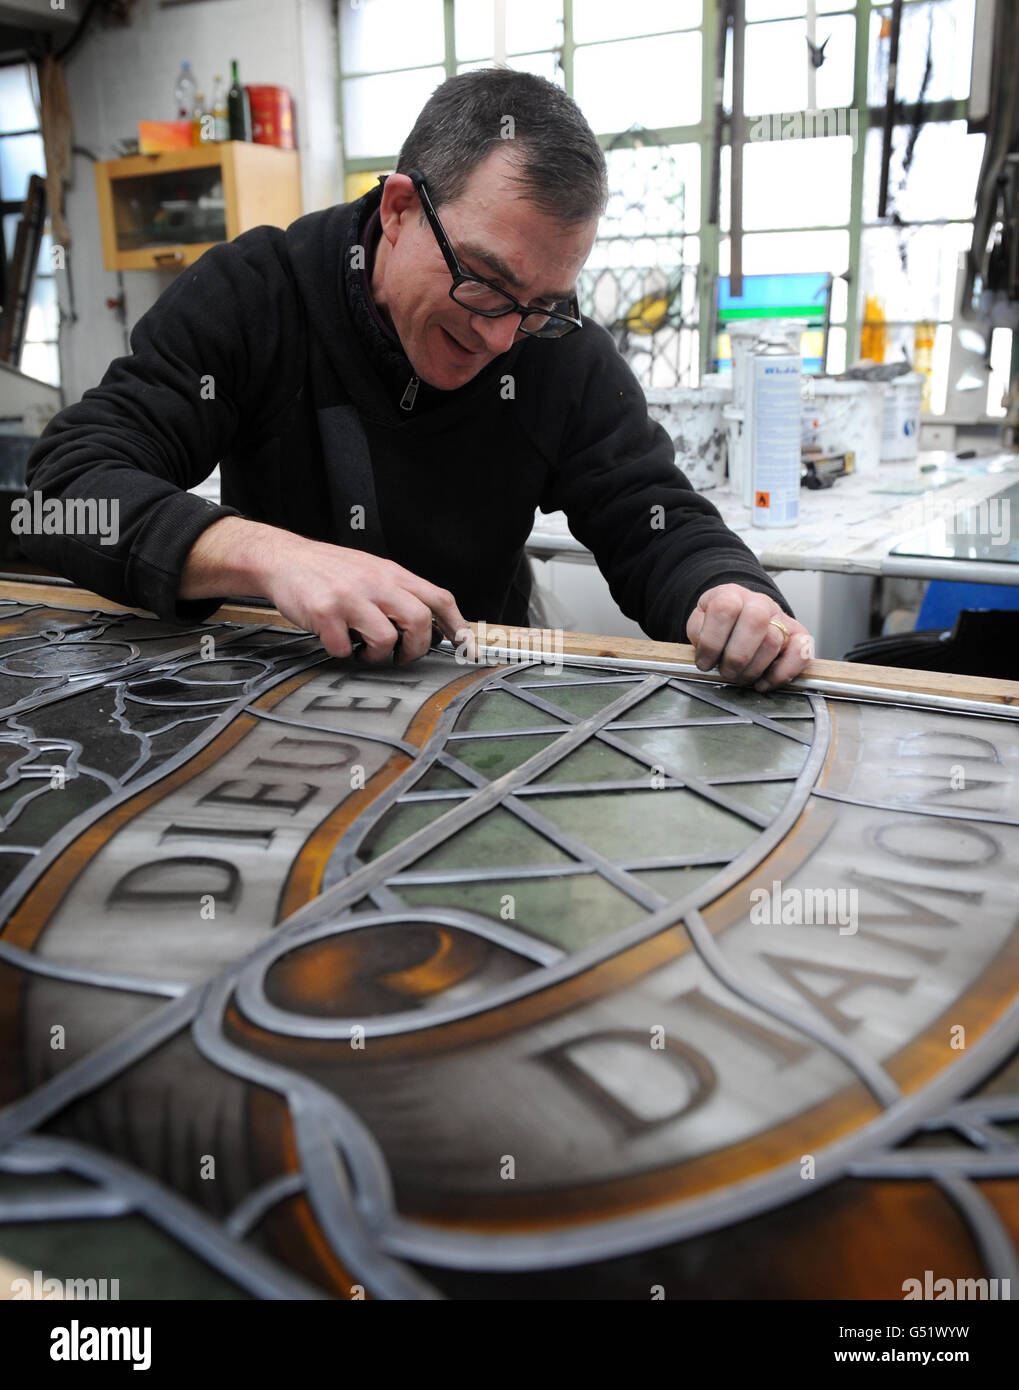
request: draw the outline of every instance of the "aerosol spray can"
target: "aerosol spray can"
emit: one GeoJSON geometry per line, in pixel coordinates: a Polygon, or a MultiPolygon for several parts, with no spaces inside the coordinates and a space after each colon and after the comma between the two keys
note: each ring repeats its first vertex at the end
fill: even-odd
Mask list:
{"type": "Polygon", "coordinates": [[[763,527],[793,526],[798,520],[801,462],[801,390],[802,360],[781,337],[765,337],[749,359],[747,453],[746,481],[749,486],[744,499],[752,508],[752,524],[763,527]]]}
{"type": "Polygon", "coordinates": [[[732,361],[732,403],[722,408],[727,426],[729,491],[748,503],[751,483],[750,462],[746,452],[747,407],[749,366],[753,347],[765,325],[759,320],[738,320],[728,324],[732,361]]]}

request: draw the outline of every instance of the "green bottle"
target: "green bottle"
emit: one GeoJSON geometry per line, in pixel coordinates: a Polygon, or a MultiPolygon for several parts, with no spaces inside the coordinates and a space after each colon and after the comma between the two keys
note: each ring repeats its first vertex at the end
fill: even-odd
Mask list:
{"type": "Polygon", "coordinates": [[[237,60],[231,60],[232,74],[232,85],[228,94],[228,109],[229,139],[250,141],[252,136],[249,97],[244,88],[240,86],[237,60]]]}

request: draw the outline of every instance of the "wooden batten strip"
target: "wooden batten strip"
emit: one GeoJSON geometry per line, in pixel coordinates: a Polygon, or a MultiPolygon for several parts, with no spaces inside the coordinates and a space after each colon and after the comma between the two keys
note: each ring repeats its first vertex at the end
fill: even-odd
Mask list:
{"type": "MultiPolygon", "coordinates": [[[[931,671],[815,659],[807,662],[801,676],[806,679],[869,687],[890,692],[905,691],[1019,707],[1019,682],[931,671]]],[[[563,654],[614,658],[631,662],[664,661],[694,665],[695,649],[688,644],[654,641],[650,639],[555,631],[555,641],[561,640],[563,654]]],[[[115,612],[141,611],[123,607],[83,589],[38,583],[6,581],[0,585],[0,597],[72,608],[99,608],[115,612]]],[[[487,622],[483,627],[488,645],[503,645],[537,655],[543,649],[554,655],[553,643],[547,641],[551,630],[513,627],[487,622]]],[[[302,630],[275,609],[229,602],[217,610],[209,621],[260,624],[302,630]]],[[[697,673],[697,679],[722,682],[717,672],[697,673]]],[[[476,637],[482,624],[470,623],[476,637]]]]}

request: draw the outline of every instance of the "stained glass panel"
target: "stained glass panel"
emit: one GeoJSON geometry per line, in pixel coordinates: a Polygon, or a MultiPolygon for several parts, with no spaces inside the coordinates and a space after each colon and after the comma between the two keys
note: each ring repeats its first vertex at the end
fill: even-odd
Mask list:
{"type": "Polygon", "coordinates": [[[936,1265],[995,1280],[1012,1266],[1019,1115],[1015,866],[1019,859],[1019,716],[987,696],[924,696],[908,689],[753,693],[686,670],[566,659],[561,675],[544,678],[540,662],[464,668],[446,647],[398,670],[335,661],[303,633],[230,619],[189,629],[63,597],[0,600],[0,884],[0,1254],[21,1266],[76,1278],[100,1256],[118,1271],[124,1297],[262,1298],[638,1296],[664,1280],[670,1297],[901,1298],[910,1278],[936,1265]],[[831,1248],[880,1250],[863,1273],[831,1248]],[[221,1180],[203,1182],[200,1165],[212,1156],[221,1180]],[[804,1154],[820,1180],[804,1195],[804,1154]]]}

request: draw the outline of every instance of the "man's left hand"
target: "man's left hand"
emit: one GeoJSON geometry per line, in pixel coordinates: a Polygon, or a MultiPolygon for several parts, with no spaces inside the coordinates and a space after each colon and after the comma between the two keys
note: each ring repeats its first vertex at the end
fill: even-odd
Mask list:
{"type": "Polygon", "coordinates": [[[697,668],[706,671],[717,666],[720,675],[727,681],[751,684],[759,691],[770,690],[796,677],[813,655],[813,639],[805,626],[787,614],[769,596],[732,584],[726,584],[705,590],[687,621],[687,636],[695,648],[697,668]]]}

